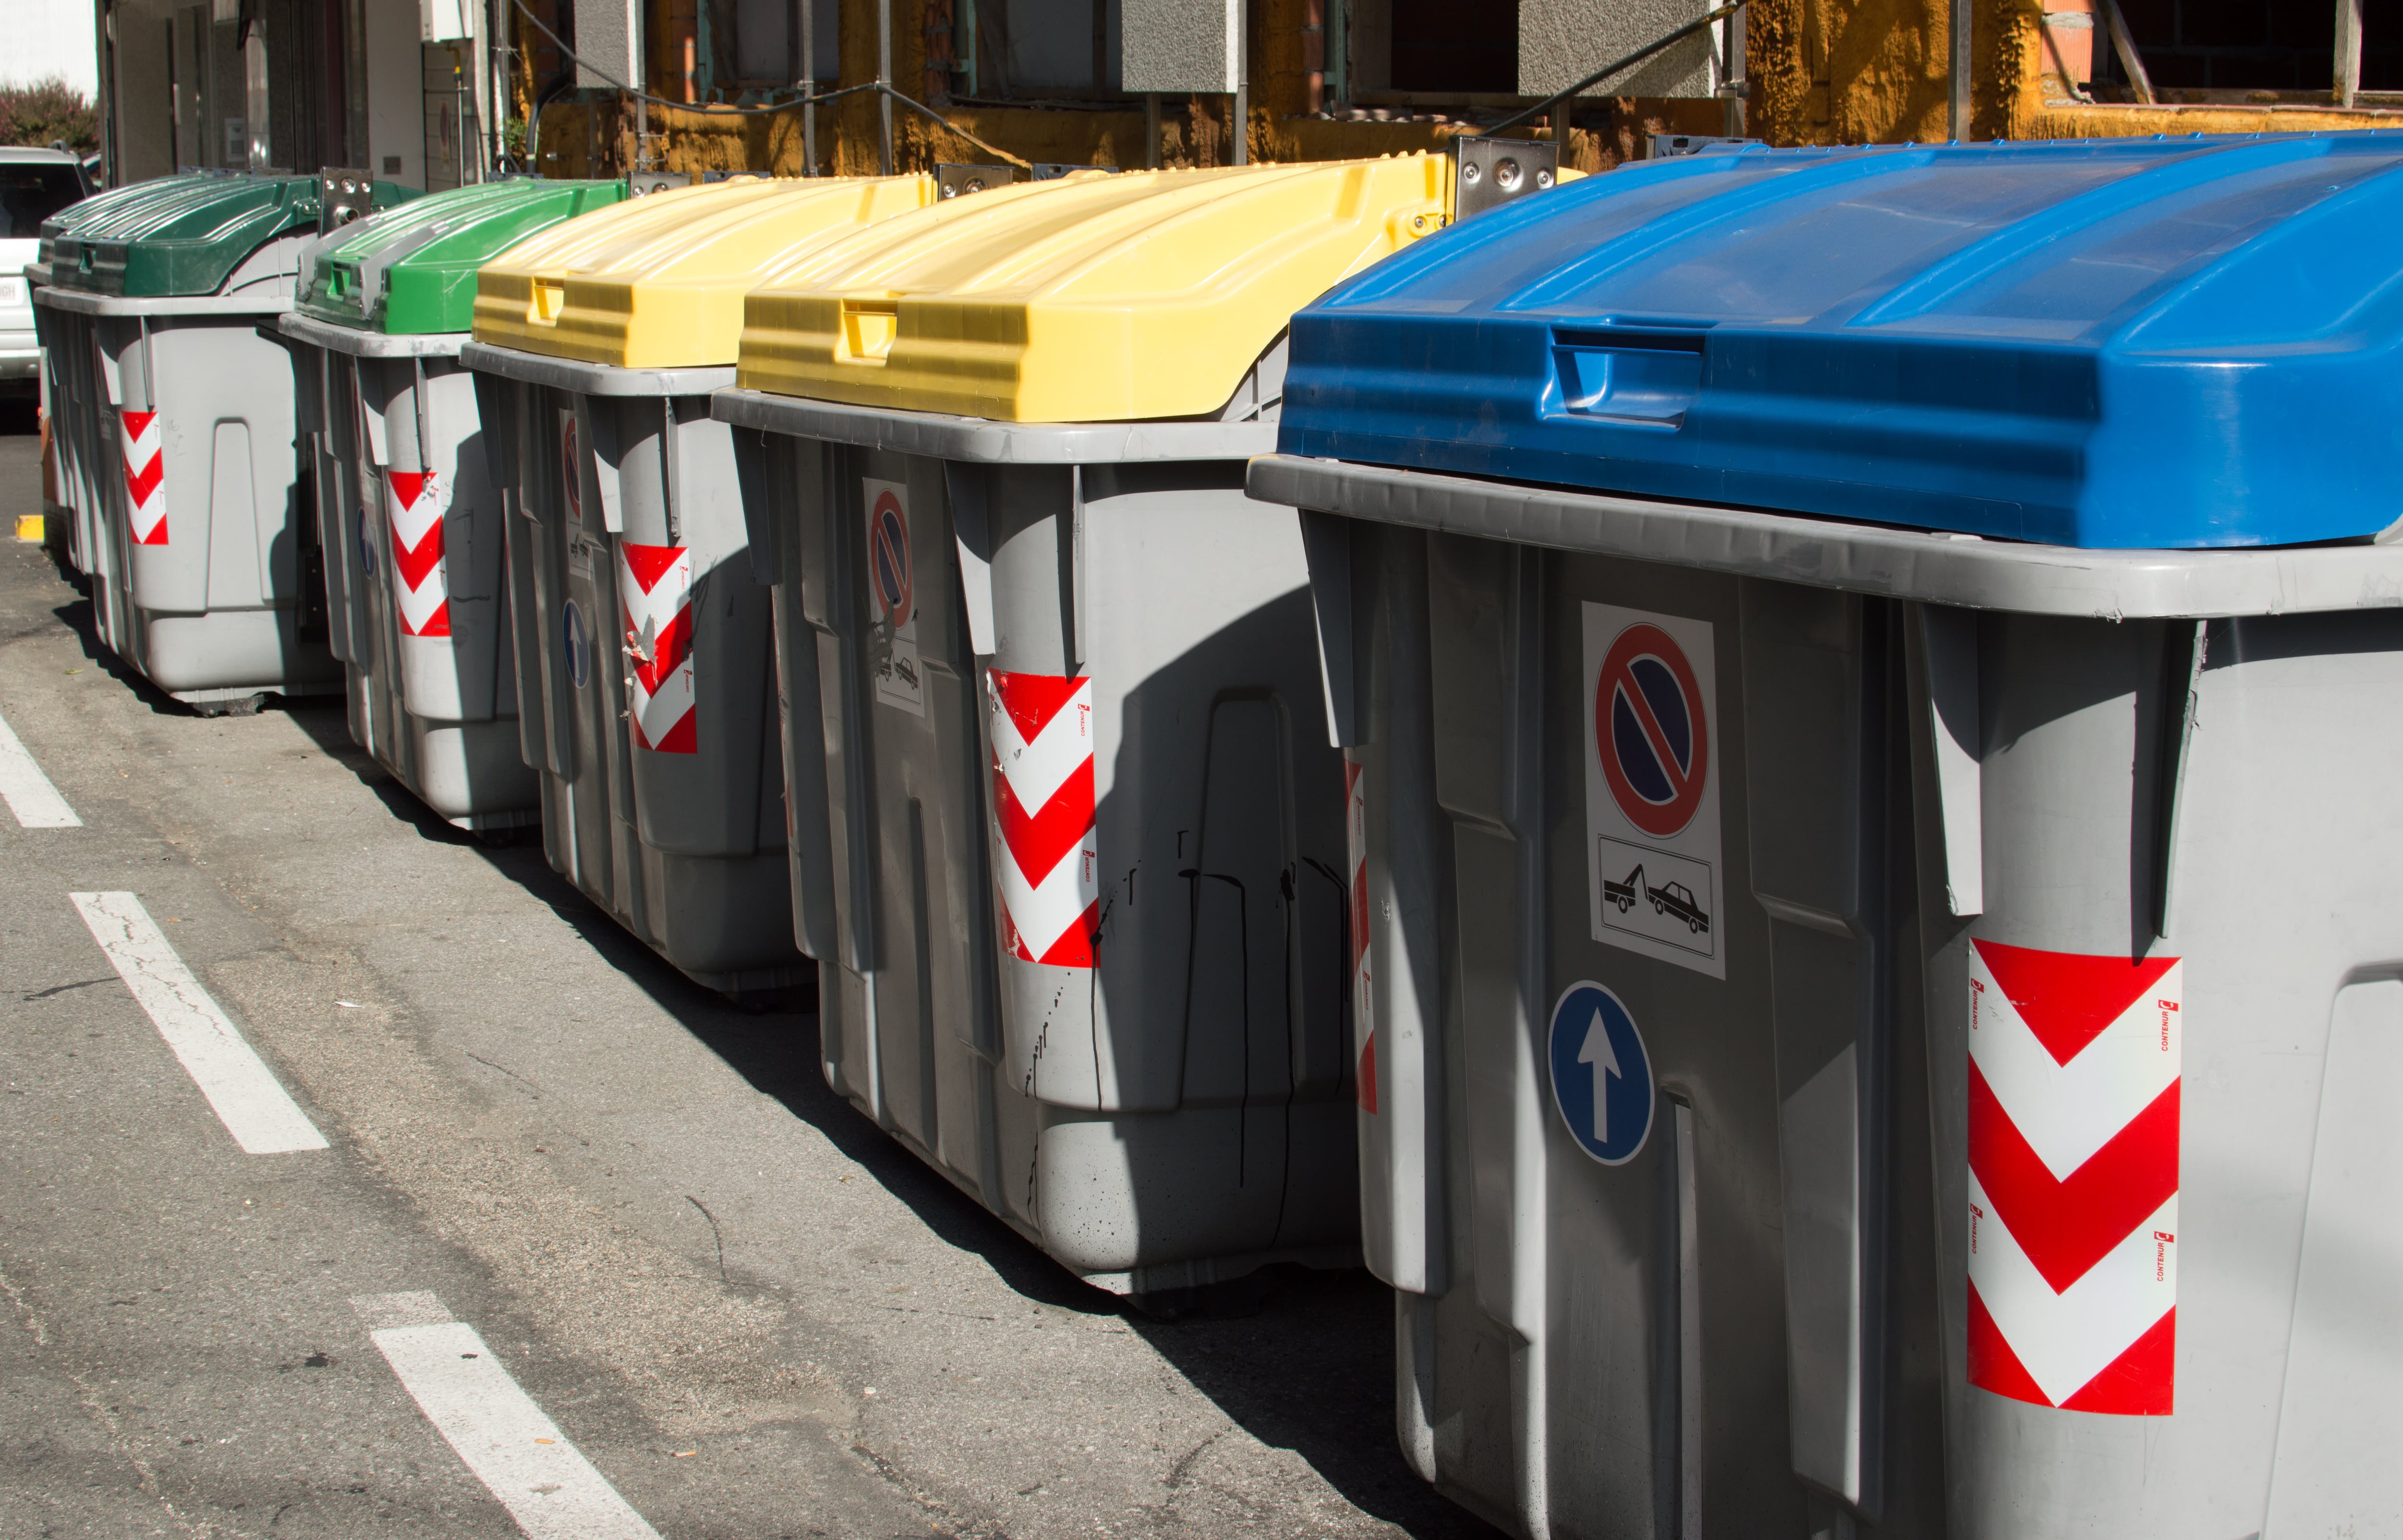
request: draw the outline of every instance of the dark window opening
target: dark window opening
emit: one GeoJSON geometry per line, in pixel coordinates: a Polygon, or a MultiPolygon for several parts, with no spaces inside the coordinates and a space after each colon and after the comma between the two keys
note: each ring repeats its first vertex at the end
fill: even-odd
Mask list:
{"type": "Polygon", "coordinates": [[[1458,0],[1392,0],[1391,87],[1399,90],[1515,93],[1518,90],[1518,23],[1516,4],[1464,5],[1458,0]]]}
{"type": "MultiPolygon", "coordinates": [[[[2334,6],[2290,0],[2119,0],[2120,8],[2146,70],[2157,90],[2257,90],[2324,92],[2332,90],[2335,44],[2334,6]]],[[[2403,90],[2403,0],[2364,0],[2360,90],[2374,91],[2403,90]]],[[[2105,81],[2125,81],[2098,17],[2094,34],[2094,73],[2105,81]]]]}

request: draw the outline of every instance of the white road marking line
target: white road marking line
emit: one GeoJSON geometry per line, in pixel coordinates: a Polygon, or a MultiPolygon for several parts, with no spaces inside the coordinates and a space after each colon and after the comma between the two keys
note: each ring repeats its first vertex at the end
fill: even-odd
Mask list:
{"type": "Polygon", "coordinates": [[[72,893],[72,899],[101,948],[240,1146],[249,1154],[271,1154],[328,1148],[328,1143],[179,958],[133,893],[72,893]]]}
{"type": "Polygon", "coordinates": [[[4,719],[0,719],[0,799],[5,799],[21,826],[32,828],[81,827],[82,823],[4,719]]]}
{"type": "Polygon", "coordinates": [[[660,1540],[656,1532],[576,1449],[511,1377],[471,1325],[450,1319],[435,1295],[419,1293],[354,1297],[353,1306],[371,1327],[370,1337],[426,1417],[532,1540],[660,1540]]]}

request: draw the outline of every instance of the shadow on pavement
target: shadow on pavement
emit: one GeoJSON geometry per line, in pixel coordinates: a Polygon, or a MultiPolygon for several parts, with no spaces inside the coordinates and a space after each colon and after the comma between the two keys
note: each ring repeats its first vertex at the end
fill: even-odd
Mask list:
{"type": "Polygon", "coordinates": [[[505,844],[461,831],[436,815],[351,739],[340,701],[288,702],[287,715],[326,752],[353,770],[394,813],[429,840],[469,847],[542,902],[749,1083],[824,1134],[948,1244],[981,1256],[1006,1283],[1029,1300],[1090,1314],[1118,1314],[1235,1422],[1267,1446],[1293,1450],[1354,1505],[1417,1540],[1491,1540],[1498,1532],[1433,1491],[1403,1462],[1395,1439],[1393,1310],[1389,1290],[1362,1269],[1326,1273],[1289,1266],[1270,1269],[1251,1289],[1229,1289],[1225,1299],[1241,1314],[1204,1310],[1175,1323],[1148,1318],[1118,1297],[1086,1284],[882,1131],[826,1084],[819,1067],[815,1001],[793,999],[765,1012],[746,1008],[688,980],[548,866],[538,830],[525,830],[505,844]]]}
{"type": "Polygon", "coordinates": [[[62,579],[74,585],[82,596],[54,608],[51,613],[75,634],[84,656],[90,663],[133,693],[155,715],[190,716],[198,715],[191,706],[174,698],[130,665],[99,639],[92,602],[89,596],[90,580],[73,571],[52,554],[62,579]]]}

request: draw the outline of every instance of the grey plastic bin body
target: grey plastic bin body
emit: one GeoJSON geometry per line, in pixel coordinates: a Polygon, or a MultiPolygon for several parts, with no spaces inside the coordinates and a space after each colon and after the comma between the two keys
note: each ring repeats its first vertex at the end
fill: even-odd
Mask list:
{"type": "Polygon", "coordinates": [[[2394,1533],[2403,1510],[2389,1452],[2403,1435],[2403,909],[2382,789],[2403,740],[2403,552],[2388,548],[2181,552],[2066,550],[1274,457],[1253,466],[1254,495],[1302,506],[1338,737],[1355,770],[1358,902],[1369,920],[1356,1046],[1378,1062],[1377,1109],[1360,1117],[1368,1258],[1397,1292],[1397,1433],[1419,1473],[1518,1533],[1547,1535],[1944,1533],[1980,1538],[2394,1533]],[[1706,693],[1716,977],[1696,950],[1627,945],[1608,817],[1597,815],[1595,715],[1618,636],[1646,616],[1675,633],[1706,693]],[[1639,1025],[1655,1094],[1648,1136],[1617,1166],[1590,1158],[1563,1088],[1596,1066],[1555,1051],[1554,1012],[1590,981],[1639,1025]],[[2067,1151],[2085,1186],[2035,1179],[2067,1151]]]}
{"type": "Polygon", "coordinates": [[[1273,1260],[1344,1266],[1357,1259],[1350,1075],[1342,1041],[1343,936],[1340,766],[1313,727],[1320,711],[1301,552],[1290,515],[1244,501],[1241,462],[1271,442],[1260,423],[1014,424],[724,391],[713,409],[737,426],[755,547],[774,579],[799,935],[822,967],[824,1071],[831,1087],[1071,1269],[1115,1292],[1146,1294],[1238,1277],[1273,1260]]]}
{"type": "MultiPolygon", "coordinates": [[[[99,427],[92,379],[95,364],[90,317],[37,304],[34,308],[36,335],[42,350],[43,395],[50,430],[57,502],[45,505],[46,516],[61,520],[65,534],[59,545],[70,565],[80,574],[91,572],[91,522],[95,490],[90,482],[90,443],[99,427]]],[[[45,269],[30,265],[25,272],[37,292],[48,285],[45,269]]]]}
{"type": "MultiPolygon", "coordinates": [[[[62,519],[66,534],[62,547],[71,567],[89,577],[109,570],[100,520],[113,483],[121,482],[124,469],[116,455],[102,379],[94,315],[41,302],[49,286],[44,269],[35,264],[26,271],[35,286],[35,326],[42,346],[45,389],[55,465],[58,505],[45,511],[62,519]]],[[[106,590],[94,589],[94,604],[102,604],[106,590]]]]}
{"type": "Polygon", "coordinates": [[[521,752],[516,676],[507,633],[502,500],[483,447],[473,377],[457,363],[461,334],[392,335],[288,314],[280,323],[300,358],[304,423],[315,460],[331,649],[345,666],[351,735],[434,811],[460,827],[488,831],[538,822],[539,788],[521,752]]]}
{"type": "Polygon", "coordinates": [[[511,490],[507,558],[521,754],[538,774],[549,862],[689,978],[727,993],[806,984],[811,970],[794,946],[774,713],[770,595],[753,581],[729,429],[709,418],[707,392],[730,381],[732,368],[643,369],[590,365],[471,342],[464,349],[499,479],[511,490]]]}
{"type": "Polygon", "coordinates": [[[93,342],[98,431],[84,451],[81,480],[92,496],[94,515],[81,522],[101,639],[160,688],[201,706],[267,692],[313,695],[340,687],[340,673],[324,642],[309,489],[299,474],[293,358],[271,325],[290,300],[271,295],[129,299],[45,287],[36,303],[87,320],[93,342]]]}
{"type": "Polygon", "coordinates": [[[386,562],[371,543],[374,520],[369,511],[381,503],[380,476],[367,450],[354,360],[292,333],[290,316],[278,323],[293,340],[300,430],[318,501],[318,534],[327,607],[329,651],[344,666],[346,712],[353,741],[374,753],[380,741],[397,742],[393,717],[399,709],[393,687],[369,675],[375,655],[370,574],[382,574],[386,562]]]}

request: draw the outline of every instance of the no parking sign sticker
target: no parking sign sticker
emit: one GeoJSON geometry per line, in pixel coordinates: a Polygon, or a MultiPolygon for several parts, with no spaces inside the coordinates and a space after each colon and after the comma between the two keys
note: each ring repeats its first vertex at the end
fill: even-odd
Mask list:
{"type": "Polygon", "coordinates": [[[922,717],[925,715],[924,667],[917,642],[914,561],[907,486],[899,482],[862,479],[862,501],[865,517],[863,538],[873,612],[868,640],[874,696],[878,702],[922,717]]]}
{"type": "Polygon", "coordinates": [[[1713,627],[1706,621],[1588,602],[1583,607],[1584,698],[1591,931],[1594,939],[1722,978],[1720,781],[1713,627]]]}

